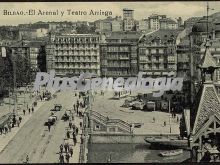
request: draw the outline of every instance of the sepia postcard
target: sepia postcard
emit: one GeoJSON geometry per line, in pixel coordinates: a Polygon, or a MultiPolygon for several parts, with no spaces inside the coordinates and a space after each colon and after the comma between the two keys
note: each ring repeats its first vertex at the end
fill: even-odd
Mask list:
{"type": "Polygon", "coordinates": [[[0,164],[42,164],[85,163],[183,163],[189,164],[199,162],[220,162],[220,2],[216,1],[122,1],[102,2],[94,1],[92,2],[0,2],[0,164]]]}

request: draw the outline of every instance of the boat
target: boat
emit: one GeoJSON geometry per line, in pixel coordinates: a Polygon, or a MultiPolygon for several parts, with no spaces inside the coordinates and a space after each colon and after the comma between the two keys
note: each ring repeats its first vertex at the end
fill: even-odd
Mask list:
{"type": "Polygon", "coordinates": [[[176,149],[178,150],[173,150],[161,152],[160,153],[159,155],[165,157],[175,156],[179,155],[183,153],[183,149],[176,149]]]}
{"type": "Polygon", "coordinates": [[[175,148],[188,149],[188,140],[182,140],[175,138],[177,139],[172,138],[168,138],[162,137],[164,138],[149,137],[151,138],[146,138],[144,139],[146,142],[151,144],[151,146],[158,147],[159,149],[164,148],[175,148]]]}

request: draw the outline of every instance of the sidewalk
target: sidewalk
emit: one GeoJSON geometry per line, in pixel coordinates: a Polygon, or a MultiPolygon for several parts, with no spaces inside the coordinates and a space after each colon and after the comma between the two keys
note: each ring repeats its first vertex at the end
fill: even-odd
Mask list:
{"type": "Polygon", "coordinates": [[[11,132],[9,132],[6,134],[4,134],[0,135],[0,153],[2,152],[7,145],[13,138],[17,133],[30,118],[44,103],[44,101],[40,102],[38,102],[38,104],[35,108],[35,110],[33,114],[31,111],[30,115],[27,111],[25,115],[24,115],[22,111],[18,111],[18,113],[21,117],[22,115],[22,120],[19,127],[17,125],[13,128],[11,128],[11,132]]]}

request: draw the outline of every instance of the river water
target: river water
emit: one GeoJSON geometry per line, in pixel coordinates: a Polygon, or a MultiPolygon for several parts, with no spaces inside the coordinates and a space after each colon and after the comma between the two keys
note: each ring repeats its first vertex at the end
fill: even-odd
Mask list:
{"type": "Polygon", "coordinates": [[[171,157],[163,157],[159,156],[159,153],[163,150],[151,150],[147,144],[146,145],[142,144],[143,145],[131,144],[89,144],[88,149],[89,150],[88,157],[88,163],[106,163],[108,160],[110,156],[111,158],[111,163],[155,163],[162,162],[160,163],[177,162],[181,162],[191,157],[189,151],[184,151],[184,153],[183,154],[171,157]]]}

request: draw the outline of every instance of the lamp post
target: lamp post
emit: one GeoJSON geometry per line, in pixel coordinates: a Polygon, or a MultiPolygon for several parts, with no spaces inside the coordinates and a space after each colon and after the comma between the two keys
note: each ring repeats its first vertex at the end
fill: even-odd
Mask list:
{"type": "Polygon", "coordinates": [[[171,124],[170,111],[170,98],[169,101],[169,122],[170,130],[170,134],[172,132],[171,128],[171,124]]]}

